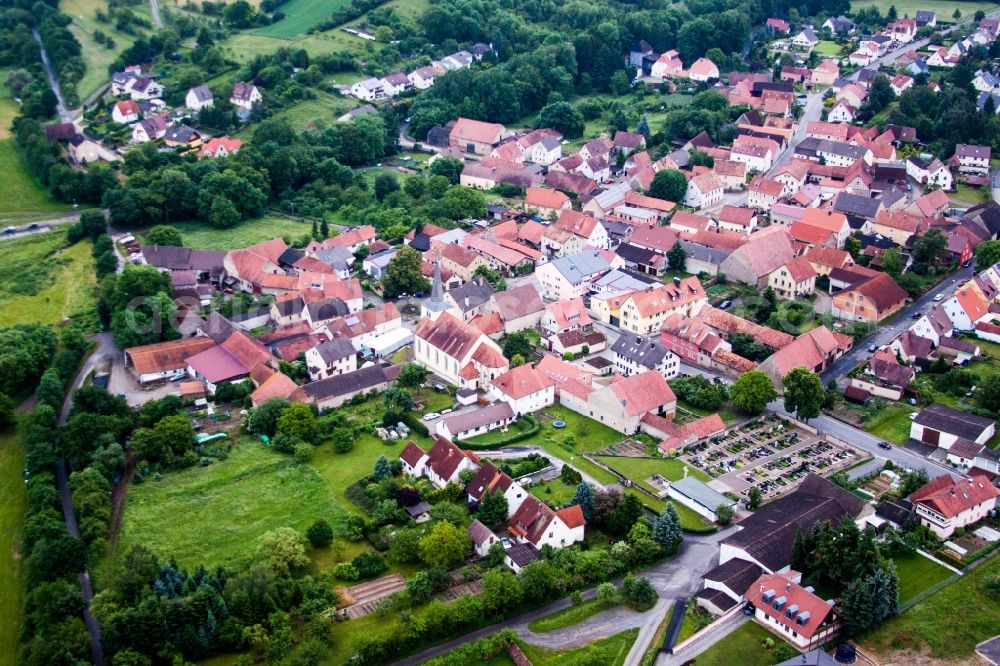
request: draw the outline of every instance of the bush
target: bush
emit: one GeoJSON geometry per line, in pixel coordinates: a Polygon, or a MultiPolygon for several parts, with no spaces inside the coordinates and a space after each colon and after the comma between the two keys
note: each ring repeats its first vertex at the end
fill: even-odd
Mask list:
{"type": "Polygon", "coordinates": [[[307,530],[306,535],[310,543],[314,547],[320,547],[329,545],[333,540],[333,530],[330,524],[325,519],[318,519],[307,530]]]}
{"type": "Polygon", "coordinates": [[[294,454],[299,446],[304,444],[303,440],[297,437],[279,432],[272,440],[272,446],[274,450],[283,453],[294,454]]]}
{"type": "Polygon", "coordinates": [[[337,564],[332,571],[334,577],[348,581],[356,581],[360,578],[360,574],[357,568],[351,562],[345,562],[337,564]]]}
{"type": "Polygon", "coordinates": [[[411,411],[404,416],[403,421],[413,432],[423,437],[429,437],[429,429],[420,419],[416,414],[411,411]]]}
{"type": "Polygon", "coordinates": [[[378,576],[388,568],[380,554],[374,553],[361,553],[352,560],[351,564],[357,571],[360,578],[369,578],[378,576]]]}
{"type": "MultiPolygon", "coordinates": [[[[300,443],[294,446],[293,457],[296,462],[302,464],[308,463],[313,454],[313,449],[312,445],[304,443],[300,443]]],[[[283,437],[280,434],[279,437],[283,437]]]]}

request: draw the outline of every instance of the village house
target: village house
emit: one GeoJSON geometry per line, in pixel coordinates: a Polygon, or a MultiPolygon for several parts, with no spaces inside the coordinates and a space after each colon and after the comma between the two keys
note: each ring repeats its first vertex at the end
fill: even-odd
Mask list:
{"type": "Polygon", "coordinates": [[[230,102],[239,109],[244,112],[249,112],[255,103],[260,103],[263,99],[262,95],[257,87],[253,84],[240,82],[234,84],[230,98],[230,102]]]}
{"type": "Polygon", "coordinates": [[[588,250],[576,254],[560,257],[538,267],[535,272],[535,276],[541,285],[543,297],[549,300],[564,301],[583,296],[589,291],[592,282],[609,271],[612,267],[598,251],[588,250]]]}
{"type": "Polygon", "coordinates": [[[672,418],[676,411],[676,397],[661,373],[654,371],[647,371],[628,377],[613,375],[610,384],[602,388],[594,388],[575,380],[564,381],[559,387],[560,403],[572,410],[605,424],[623,434],[634,434],[639,432],[641,419],[648,414],[672,418]]]}
{"type": "Polygon", "coordinates": [[[908,497],[914,508],[914,512],[920,523],[931,529],[939,538],[948,539],[958,528],[963,528],[987,517],[995,507],[1000,491],[991,483],[986,475],[976,474],[966,478],[956,480],[944,473],[908,497]]]}
{"type": "Polygon", "coordinates": [[[361,80],[353,84],[350,88],[350,94],[360,100],[369,102],[384,99],[386,95],[384,82],[380,79],[369,77],[369,78],[361,80]]]}
{"type": "Polygon", "coordinates": [[[484,314],[494,313],[499,316],[503,323],[504,333],[508,335],[521,331],[538,328],[545,310],[545,306],[538,291],[533,284],[523,284],[516,287],[492,294],[484,306],[484,314]]]}
{"type": "Polygon", "coordinates": [[[569,546],[584,539],[586,521],[578,504],[554,511],[533,496],[528,496],[508,521],[508,532],[517,543],[507,551],[509,557],[518,545],[529,544],[538,550],[547,545],[557,549],[569,546]]]}
{"type": "Polygon", "coordinates": [[[169,126],[169,115],[165,114],[154,115],[148,116],[132,126],[132,132],[131,139],[133,143],[146,143],[163,138],[169,126]]]}
{"type": "Polygon", "coordinates": [[[417,69],[406,76],[416,90],[425,90],[433,86],[438,74],[434,67],[426,66],[417,69]]]}
{"type": "Polygon", "coordinates": [[[500,493],[507,499],[508,513],[507,518],[511,517],[520,508],[521,504],[529,495],[528,491],[519,483],[502,471],[490,461],[483,461],[476,474],[466,488],[468,505],[474,507],[479,505],[487,494],[500,493]]]}
{"type": "Polygon", "coordinates": [[[463,440],[506,427],[516,419],[515,415],[509,404],[505,402],[498,402],[481,408],[452,415],[442,418],[436,422],[435,431],[437,435],[452,440],[463,440]]]}
{"type": "Polygon", "coordinates": [[[957,166],[960,173],[970,175],[987,176],[990,168],[991,150],[989,146],[985,146],[964,144],[957,144],[955,148],[955,152],[950,162],[957,162],[957,166]]]}
{"type": "Polygon", "coordinates": [[[720,270],[733,280],[762,288],[766,288],[770,274],[795,256],[791,236],[787,228],[779,225],[769,227],[753,232],[742,245],[732,252],[721,264],[720,270]]]}
{"type": "Polygon", "coordinates": [[[211,108],[214,103],[214,96],[212,90],[206,85],[199,85],[189,89],[185,97],[185,106],[194,111],[199,111],[205,108],[211,108]]]}
{"type": "Polygon", "coordinates": [[[112,108],[112,118],[116,123],[123,124],[129,124],[138,121],[140,113],[138,104],[133,100],[129,99],[116,102],[112,108]]]}
{"type": "Polygon", "coordinates": [[[428,478],[435,487],[442,488],[451,483],[457,483],[460,473],[465,470],[478,470],[478,459],[470,452],[465,452],[445,437],[435,436],[434,445],[426,452],[414,443],[410,441],[400,454],[403,470],[408,476],[428,478]]]}
{"type": "Polygon", "coordinates": [[[510,370],[493,380],[489,394],[490,398],[508,404],[513,413],[515,418],[538,411],[553,404],[555,400],[555,381],[540,371],[536,370],[530,363],[525,363],[510,370]]]}
{"type": "Polygon", "coordinates": [[[784,264],[770,274],[768,283],[779,298],[793,300],[803,298],[814,291],[816,279],[818,275],[807,258],[803,257],[796,257],[784,263],[784,264]]]}
{"type": "Polygon", "coordinates": [[[807,26],[792,38],[792,44],[796,47],[803,50],[810,50],[819,44],[820,40],[811,26],[807,26]]]}
{"type": "Polygon", "coordinates": [[[784,187],[782,183],[775,180],[771,180],[758,175],[751,182],[748,188],[748,200],[747,205],[751,208],[761,211],[766,211],[772,208],[784,194],[784,187]]]}
{"type": "Polygon", "coordinates": [[[725,184],[713,171],[707,171],[692,178],[688,183],[683,204],[695,209],[710,208],[721,202],[724,194],[725,184]]]}
{"type": "Polygon", "coordinates": [[[480,155],[488,155],[505,139],[513,134],[502,125],[463,118],[459,118],[449,134],[449,147],[454,150],[465,153],[480,155]]]}
{"type": "Polygon", "coordinates": [[[781,392],[783,378],[795,368],[802,368],[819,373],[825,370],[851,348],[853,343],[850,337],[836,332],[832,332],[825,326],[820,326],[800,335],[791,343],[778,350],[760,364],[759,369],[768,374],[781,392]]]}
{"type": "Polygon", "coordinates": [[[858,266],[852,266],[844,269],[835,269],[830,272],[831,289],[840,288],[833,295],[831,314],[836,318],[860,322],[875,323],[883,320],[901,309],[909,295],[888,274],[858,266]]]}
{"type": "Polygon", "coordinates": [[[531,187],[527,190],[522,209],[526,212],[534,212],[543,218],[551,219],[559,216],[562,211],[571,209],[572,205],[571,200],[564,193],[546,188],[531,187]]]}
{"type": "Polygon", "coordinates": [[[707,300],[707,295],[697,277],[675,278],[668,285],[659,284],[654,287],[605,298],[593,298],[591,305],[592,310],[601,321],[628,331],[642,335],[654,333],[660,330],[665,319],[670,315],[676,313],[689,317],[698,313],[707,300]]]}
{"type": "Polygon", "coordinates": [[[306,394],[308,403],[315,405],[320,413],[343,405],[358,395],[370,395],[386,390],[398,374],[399,366],[387,368],[380,365],[371,365],[348,373],[333,376],[303,385],[301,389],[306,394]]]}
{"type": "Polygon", "coordinates": [[[132,100],[137,101],[156,99],[162,97],[163,91],[163,87],[150,78],[143,76],[139,76],[133,80],[132,85],[128,87],[128,94],[132,100]]]}
{"type": "Polygon", "coordinates": [[[749,586],[744,597],[754,606],[754,619],[761,625],[802,650],[809,650],[826,644],[839,632],[840,616],[833,602],[828,602],[800,584],[801,573],[790,571],[786,573],[763,574],[749,586]]]}
{"type": "Polygon", "coordinates": [[[336,338],[309,349],[305,353],[306,366],[310,376],[313,381],[326,378],[334,375],[343,374],[357,370],[357,351],[348,339],[336,338]]]}
{"type": "Polygon", "coordinates": [[[218,137],[213,137],[202,143],[199,153],[199,157],[204,158],[216,158],[225,157],[239,152],[243,145],[243,141],[239,139],[233,139],[227,135],[223,135],[218,137]]]}
{"type": "Polygon", "coordinates": [[[611,347],[611,352],[616,374],[627,377],[649,371],[655,371],[662,375],[665,379],[669,380],[678,376],[680,372],[680,360],[678,356],[667,349],[658,342],[657,336],[646,337],[635,335],[622,334],[611,347]]]}

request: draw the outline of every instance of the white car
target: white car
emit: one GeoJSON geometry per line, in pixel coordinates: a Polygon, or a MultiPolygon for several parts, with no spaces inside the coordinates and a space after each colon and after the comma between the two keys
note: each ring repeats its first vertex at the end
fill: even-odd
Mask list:
{"type": "Polygon", "coordinates": [[[938,294],[933,297],[934,302],[939,302],[944,299],[944,295],[942,294],[938,294]]]}
{"type": "Polygon", "coordinates": [[[422,421],[429,422],[434,420],[440,418],[440,414],[436,412],[430,412],[422,415],[422,421]]]}

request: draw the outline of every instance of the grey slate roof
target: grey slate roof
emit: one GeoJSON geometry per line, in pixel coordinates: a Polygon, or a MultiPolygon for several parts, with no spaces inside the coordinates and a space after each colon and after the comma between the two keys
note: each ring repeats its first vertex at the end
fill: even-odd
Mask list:
{"type": "Polygon", "coordinates": [[[873,219],[875,218],[878,212],[880,204],[879,200],[846,192],[841,192],[837,197],[833,205],[833,209],[844,214],[873,219]]]}
{"type": "Polygon", "coordinates": [[[981,436],[986,429],[994,423],[992,419],[965,413],[935,402],[919,412],[913,422],[920,425],[951,434],[970,441],[974,441],[981,436]]]}
{"type": "Polygon", "coordinates": [[[671,352],[661,345],[652,337],[647,338],[623,333],[616,341],[612,347],[612,352],[638,365],[651,369],[657,368],[671,352]]]}
{"type": "Polygon", "coordinates": [[[692,477],[687,477],[675,481],[671,481],[670,485],[673,489],[698,503],[708,509],[713,511],[721,505],[731,506],[737,503],[736,502],[716,491],[704,483],[692,477]]]}
{"type": "Polygon", "coordinates": [[[365,390],[391,380],[386,368],[378,365],[372,365],[352,372],[334,376],[321,380],[303,385],[302,389],[308,396],[320,400],[365,390]]]}
{"type": "Polygon", "coordinates": [[[558,258],[550,263],[573,285],[581,284],[588,277],[608,270],[612,267],[599,253],[592,251],[585,251],[576,254],[558,258]]]}
{"type": "Polygon", "coordinates": [[[449,432],[456,437],[460,433],[500,421],[512,419],[514,415],[510,405],[506,402],[498,402],[482,408],[470,410],[444,419],[442,423],[447,425],[449,432]]]}
{"type": "Polygon", "coordinates": [[[357,353],[350,341],[345,338],[335,338],[316,347],[316,351],[326,363],[331,364],[343,359],[353,356],[357,353]]]}
{"type": "Polygon", "coordinates": [[[486,301],[494,294],[494,290],[488,283],[481,279],[477,278],[449,291],[448,294],[455,302],[458,307],[463,313],[468,312],[479,306],[486,301]]]}

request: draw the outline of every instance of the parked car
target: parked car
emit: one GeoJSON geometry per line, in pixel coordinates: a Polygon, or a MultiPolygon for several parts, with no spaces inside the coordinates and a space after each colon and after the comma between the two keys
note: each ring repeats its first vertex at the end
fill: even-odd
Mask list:
{"type": "Polygon", "coordinates": [[[915,312],[911,315],[911,319],[916,320],[920,319],[923,315],[923,313],[919,312],[915,312]]]}
{"type": "Polygon", "coordinates": [[[719,308],[723,310],[727,309],[732,305],[732,301],[730,300],[724,300],[724,301],[720,303],[719,308]]]}
{"type": "Polygon", "coordinates": [[[892,446],[888,443],[884,441],[882,441],[878,443],[879,447],[886,450],[891,450],[892,446]]]}
{"type": "Polygon", "coordinates": [[[422,421],[429,422],[434,420],[440,418],[441,414],[434,412],[430,412],[422,415],[422,421]]]}
{"type": "Polygon", "coordinates": [[[935,302],[939,302],[943,300],[944,296],[944,295],[939,293],[934,296],[933,299],[935,302]]]}
{"type": "Polygon", "coordinates": [[[873,344],[868,347],[868,351],[873,354],[876,350],[877,352],[877,346],[873,344]]]}

